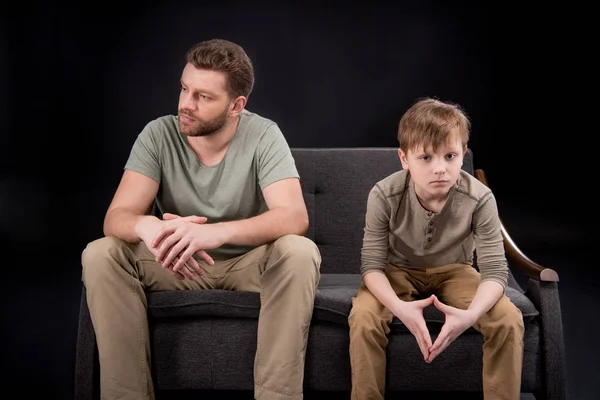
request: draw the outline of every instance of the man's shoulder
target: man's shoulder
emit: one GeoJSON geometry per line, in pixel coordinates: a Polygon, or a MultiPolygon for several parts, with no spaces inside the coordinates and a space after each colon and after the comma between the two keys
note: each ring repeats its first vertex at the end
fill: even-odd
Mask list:
{"type": "Polygon", "coordinates": [[[273,119],[263,116],[255,112],[251,111],[245,108],[240,115],[240,128],[245,131],[259,136],[263,134],[272,127],[277,127],[278,125],[273,119]]]}
{"type": "Polygon", "coordinates": [[[372,189],[379,192],[384,198],[388,198],[401,195],[403,194],[406,188],[407,179],[409,175],[407,170],[401,169],[401,170],[394,172],[378,181],[372,189]]]}
{"type": "Polygon", "coordinates": [[[478,202],[492,194],[491,189],[485,185],[471,174],[461,169],[459,177],[457,181],[456,188],[457,192],[474,200],[478,202]]]}
{"type": "Polygon", "coordinates": [[[162,133],[166,132],[173,133],[178,133],[178,117],[174,115],[164,115],[156,118],[147,122],[143,130],[144,133],[151,134],[162,133]]]}

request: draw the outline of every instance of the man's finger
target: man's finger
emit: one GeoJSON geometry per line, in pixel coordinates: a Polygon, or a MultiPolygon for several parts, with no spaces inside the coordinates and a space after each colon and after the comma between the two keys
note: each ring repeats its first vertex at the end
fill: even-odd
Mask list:
{"type": "Polygon", "coordinates": [[[176,271],[173,271],[172,268],[168,268],[167,271],[175,278],[179,280],[183,280],[186,278],[182,274],[176,271]]]}
{"type": "Polygon", "coordinates": [[[167,236],[171,235],[175,231],[177,227],[175,226],[168,226],[163,228],[156,234],[156,235],[151,244],[151,246],[156,248],[167,236]]]}
{"type": "Polygon", "coordinates": [[[194,216],[189,216],[184,218],[186,221],[198,224],[202,224],[206,222],[207,220],[207,218],[206,217],[194,216]]]}
{"type": "Polygon", "coordinates": [[[178,270],[187,266],[189,268],[194,272],[198,273],[200,275],[204,275],[204,270],[200,267],[196,261],[192,256],[194,253],[192,249],[189,246],[184,252],[180,254],[179,259],[173,266],[173,270],[178,271],[178,270]]]}
{"type": "Polygon", "coordinates": [[[196,278],[194,274],[187,268],[181,268],[180,270],[176,271],[173,270],[173,266],[170,266],[168,269],[176,273],[178,273],[191,280],[195,280],[196,278]]]}
{"type": "Polygon", "coordinates": [[[200,250],[195,253],[196,254],[208,264],[212,266],[213,264],[214,266],[214,261],[210,255],[203,250],[200,250]]]}
{"type": "Polygon", "coordinates": [[[166,220],[170,220],[178,218],[180,218],[180,216],[175,214],[169,213],[164,213],[163,215],[163,219],[166,220]]]}
{"type": "MultiPolygon", "coordinates": [[[[187,245],[180,240],[171,247],[165,257],[161,261],[164,267],[172,266],[176,265],[180,260],[183,265],[187,260],[181,260],[183,253],[187,245]]],[[[174,269],[176,270],[180,268],[174,269]]]]}
{"type": "Polygon", "coordinates": [[[186,264],[195,271],[198,275],[203,276],[206,272],[195,259],[191,256],[190,256],[187,263],[186,264]]]}
{"type": "MultiPolygon", "coordinates": [[[[181,240],[182,234],[178,232],[171,234],[162,241],[157,247],[156,261],[164,263],[165,260],[168,254],[175,245],[181,240]]],[[[165,264],[166,267],[171,264],[165,264]]],[[[175,253],[176,255],[179,253],[175,253]]]]}
{"type": "Polygon", "coordinates": [[[183,218],[180,216],[176,214],[168,213],[164,213],[163,216],[163,220],[172,220],[180,218],[186,221],[195,223],[199,224],[203,224],[207,221],[207,217],[195,216],[195,215],[184,217],[183,218]]]}

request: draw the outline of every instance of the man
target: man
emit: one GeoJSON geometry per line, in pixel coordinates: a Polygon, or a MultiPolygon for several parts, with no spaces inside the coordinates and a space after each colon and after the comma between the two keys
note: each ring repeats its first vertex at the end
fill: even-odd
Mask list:
{"type": "Polygon", "coordinates": [[[83,280],[87,290],[87,300],[97,338],[103,399],[153,399],[146,297],[146,291],[196,289],[221,289],[262,292],[254,373],[256,399],[302,399],[305,351],[321,261],[317,245],[303,236],[308,229],[308,218],[294,161],[289,148],[277,124],[245,109],[254,81],[253,65],[241,46],[228,41],[215,39],[196,44],[188,51],[181,79],[178,115],[163,116],[147,124],[134,143],[121,180],[106,214],[103,237],[90,243],[82,254],[83,280]],[[149,214],[154,203],[162,215],[162,220],[149,214]]]}

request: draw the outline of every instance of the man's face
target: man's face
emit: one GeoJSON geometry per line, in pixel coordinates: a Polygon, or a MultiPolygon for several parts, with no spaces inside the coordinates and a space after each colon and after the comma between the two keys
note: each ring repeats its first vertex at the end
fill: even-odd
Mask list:
{"type": "Polygon", "coordinates": [[[221,72],[199,69],[188,63],[185,67],[182,74],[178,110],[180,132],[188,137],[207,136],[218,132],[226,123],[232,104],[230,97],[225,88],[225,75],[221,72]]]}
{"type": "Polygon", "coordinates": [[[403,168],[409,170],[412,179],[413,179],[418,196],[425,199],[430,199],[441,198],[445,196],[458,179],[463,162],[463,159],[466,148],[462,146],[461,140],[453,139],[442,145],[441,144],[435,153],[430,145],[426,150],[421,146],[405,153],[401,150],[398,150],[403,168]]]}

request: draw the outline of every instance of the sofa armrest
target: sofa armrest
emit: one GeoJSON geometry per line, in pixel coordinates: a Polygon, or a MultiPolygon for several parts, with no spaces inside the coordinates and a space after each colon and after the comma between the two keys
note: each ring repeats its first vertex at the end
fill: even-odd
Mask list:
{"type": "MultiPolygon", "coordinates": [[[[518,270],[526,276],[540,281],[555,282],[559,281],[558,273],[552,269],[544,267],[533,261],[523,253],[512,239],[506,229],[503,223],[501,221],[501,226],[506,254],[510,262],[511,266],[515,266],[518,270]]],[[[489,187],[489,185],[485,173],[482,169],[476,169],[474,172],[474,176],[485,185],[489,187]]]]}

